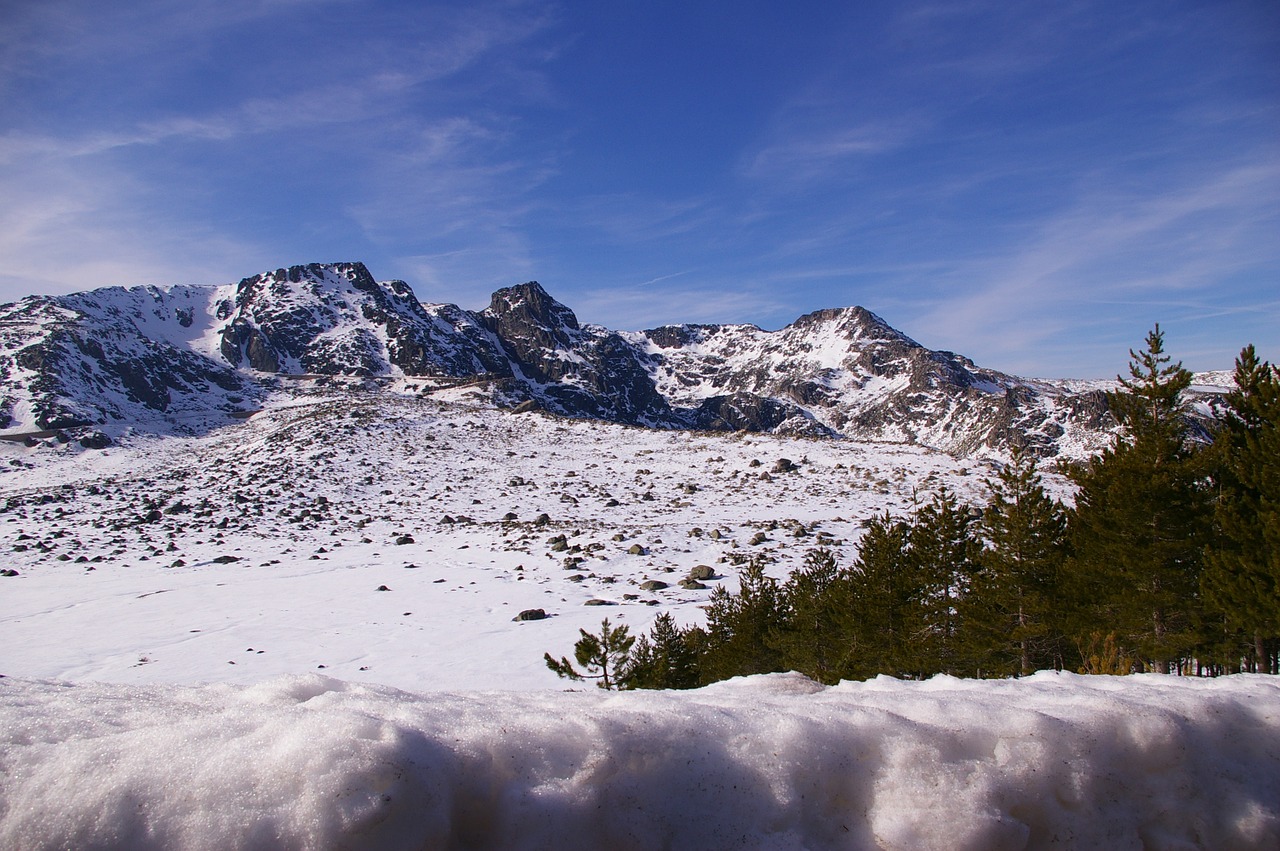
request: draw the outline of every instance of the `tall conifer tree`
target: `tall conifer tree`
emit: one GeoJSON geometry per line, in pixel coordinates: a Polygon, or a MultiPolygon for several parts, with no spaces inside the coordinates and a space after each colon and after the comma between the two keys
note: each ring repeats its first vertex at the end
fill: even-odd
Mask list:
{"type": "Polygon", "coordinates": [[[771,638],[771,643],[782,655],[782,667],[800,672],[816,680],[831,684],[839,681],[847,668],[851,650],[849,641],[843,630],[851,598],[849,572],[838,567],[833,553],[827,549],[813,549],[806,553],[803,565],[791,574],[781,588],[781,599],[785,619],[771,638]]]}
{"type": "Polygon", "coordinates": [[[955,674],[972,673],[973,661],[965,652],[962,633],[962,611],[976,567],[979,546],[973,531],[974,517],[968,506],[960,503],[954,493],[944,486],[916,514],[910,530],[908,555],[919,577],[921,593],[919,601],[923,616],[925,629],[917,646],[921,655],[920,668],[925,671],[955,674]]]}
{"type": "Polygon", "coordinates": [[[1061,568],[1065,555],[1066,518],[1063,506],[1046,494],[1033,457],[1018,453],[994,480],[987,481],[990,496],[979,527],[984,546],[978,558],[978,567],[966,610],[966,633],[984,671],[996,675],[1029,674],[1038,669],[1062,665],[1059,631],[1061,602],[1058,598],[1061,568]]]}
{"type": "Polygon", "coordinates": [[[697,651],[690,643],[686,632],[677,626],[672,615],[664,612],[657,617],[649,634],[640,636],[631,650],[626,669],[621,678],[626,687],[648,689],[694,689],[700,684],[698,656],[697,651]]]}
{"type": "Polygon", "coordinates": [[[847,671],[849,676],[863,678],[884,674],[896,676],[921,676],[920,654],[916,649],[926,634],[921,602],[922,590],[919,574],[908,555],[909,525],[887,513],[871,519],[861,541],[858,559],[850,577],[849,602],[841,629],[849,648],[847,671]]]}
{"type": "Polygon", "coordinates": [[[721,585],[714,588],[707,606],[706,646],[702,662],[702,676],[707,683],[732,677],[783,670],[781,655],[770,639],[772,634],[783,621],[784,614],[778,582],[764,573],[764,560],[752,558],[739,576],[740,591],[731,595],[721,585]]]}
{"type": "Polygon", "coordinates": [[[1207,598],[1232,634],[1239,634],[1243,641],[1227,648],[1236,660],[1247,654],[1255,672],[1277,673],[1275,656],[1280,630],[1280,370],[1257,358],[1253,345],[1245,348],[1236,362],[1235,377],[1236,389],[1227,396],[1223,425],[1214,442],[1214,538],[1207,552],[1203,586],[1207,598]]]}
{"type": "Polygon", "coordinates": [[[1078,593],[1093,606],[1093,615],[1108,631],[1114,631],[1124,651],[1133,653],[1158,672],[1167,673],[1172,663],[1187,655],[1197,640],[1199,575],[1206,516],[1206,495],[1183,413],[1182,395],[1191,383],[1191,373],[1166,355],[1159,325],[1146,338],[1147,347],[1141,352],[1131,351],[1130,378],[1120,378],[1121,390],[1108,398],[1123,427],[1114,445],[1075,475],[1078,491],[1072,525],[1072,540],[1076,556],[1072,567],[1078,593]]]}

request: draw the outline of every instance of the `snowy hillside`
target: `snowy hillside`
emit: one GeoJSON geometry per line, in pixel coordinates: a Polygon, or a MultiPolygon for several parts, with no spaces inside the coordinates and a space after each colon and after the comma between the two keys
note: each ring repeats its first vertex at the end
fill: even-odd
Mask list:
{"type": "Polygon", "coordinates": [[[887,509],[901,510],[943,481],[976,502],[993,468],[913,446],[780,437],[659,431],[496,410],[465,388],[422,399],[406,384],[375,396],[327,382],[302,381],[260,415],[199,437],[140,437],[97,451],[49,439],[37,446],[0,442],[0,543],[18,577],[0,578],[7,606],[0,616],[0,642],[39,649],[7,657],[0,674],[139,682],[257,681],[265,676],[312,671],[409,688],[559,688],[560,682],[540,663],[543,651],[568,651],[580,627],[595,628],[605,615],[643,630],[664,610],[686,623],[698,619],[712,586],[735,582],[736,568],[751,554],[769,555],[782,576],[814,545],[825,544],[850,559],[864,520],[887,509]],[[720,578],[681,588],[692,567],[709,564],[720,578]],[[546,620],[514,622],[527,609],[544,609],[546,620]],[[651,592],[639,587],[652,579],[668,586],[651,592]],[[778,473],[783,457],[797,469],[778,473]]]}
{"type": "MultiPolygon", "coordinates": [[[[98,445],[126,430],[195,435],[255,410],[285,382],[316,375],[365,377],[373,394],[384,380],[417,379],[424,390],[463,383],[483,384],[499,407],[543,409],[554,414],[656,428],[755,432],[917,444],[958,455],[1006,457],[1014,447],[1026,447],[1040,456],[1084,458],[1106,446],[1115,428],[1101,383],[1028,381],[979,367],[958,354],[928,350],[859,306],[814,312],[773,333],[752,326],[676,325],[640,332],[621,332],[579,323],[574,313],[534,282],[498,290],[484,311],[421,304],[404,281],[377,282],[361,263],[301,265],[262,273],[225,287],[112,288],[60,297],[32,297],[0,308],[0,436],[17,437],[46,429],[98,445]]],[[[1209,383],[1196,391],[1211,399],[1220,389],[1209,383]]]]}

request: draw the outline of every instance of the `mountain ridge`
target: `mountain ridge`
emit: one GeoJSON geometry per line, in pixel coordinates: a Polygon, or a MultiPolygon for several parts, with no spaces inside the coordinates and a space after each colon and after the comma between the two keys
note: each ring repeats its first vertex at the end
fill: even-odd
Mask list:
{"type": "Polygon", "coordinates": [[[149,421],[180,431],[214,426],[253,409],[282,388],[281,377],[318,376],[411,381],[417,393],[468,380],[488,387],[489,400],[501,407],[665,429],[732,430],[915,443],[960,455],[1006,453],[1021,447],[1042,456],[1083,457],[1107,445],[1116,427],[1100,388],[1023,379],[978,366],[960,354],[928,349],[861,305],[808,312],[777,332],[751,325],[685,324],[631,332],[586,325],[535,281],[498,289],[483,311],[420,302],[404,280],[377,281],[361,262],[299,265],[258,273],[229,286],[111,287],[63,296],[32,296],[0,307],[0,428],[111,432],[149,421]]]}

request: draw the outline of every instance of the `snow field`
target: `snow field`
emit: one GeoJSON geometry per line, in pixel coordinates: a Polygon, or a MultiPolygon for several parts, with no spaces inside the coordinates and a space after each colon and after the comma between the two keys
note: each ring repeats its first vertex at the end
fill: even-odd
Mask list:
{"type": "Polygon", "coordinates": [[[821,539],[851,560],[864,519],[889,507],[905,511],[913,495],[943,482],[977,500],[989,467],[913,447],[767,437],[662,432],[506,413],[466,404],[467,391],[446,402],[385,394],[376,401],[335,390],[292,398],[247,422],[197,438],[136,438],[105,450],[0,445],[0,550],[20,576],[1,578],[6,604],[0,615],[0,643],[0,674],[131,683],[257,682],[267,677],[311,672],[411,689],[552,689],[564,686],[542,663],[542,653],[569,654],[581,628],[596,631],[603,616],[643,633],[661,611],[671,611],[681,624],[698,622],[712,586],[736,587],[737,560],[758,554],[776,559],[769,571],[781,576],[821,539]],[[721,575],[699,591],[680,588],[678,582],[700,563],[721,575]],[[768,474],[782,456],[796,462],[797,472],[768,474]],[[525,609],[543,609],[546,620],[514,622],[525,609]],[[638,587],[651,578],[669,586],[651,593],[638,587]],[[548,541],[562,534],[567,548],[556,551],[548,541]],[[160,518],[142,521],[153,503],[160,518]]]}
{"type": "Polygon", "coordinates": [[[1042,673],[1022,681],[976,682],[941,677],[919,684],[886,678],[825,688],[795,674],[741,678],[691,692],[486,692],[417,694],[311,674],[273,679],[254,686],[137,686],[0,679],[0,846],[14,848],[252,849],[261,848],[798,848],[971,849],[1077,848],[1254,849],[1280,845],[1280,682],[1259,675],[1200,680],[1152,676],[1114,678],[1042,673]]]}

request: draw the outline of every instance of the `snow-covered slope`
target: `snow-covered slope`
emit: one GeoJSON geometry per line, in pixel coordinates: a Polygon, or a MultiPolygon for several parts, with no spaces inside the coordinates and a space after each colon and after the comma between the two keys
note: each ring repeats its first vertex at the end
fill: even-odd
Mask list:
{"type": "Polygon", "coordinates": [[[224,292],[217,288],[181,287],[110,288],[60,297],[32,297],[0,308],[0,426],[12,430],[135,427],[161,432],[201,427],[207,421],[226,422],[226,414],[252,405],[263,392],[258,384],[212,355],[212,306],[224,292]]]}
{"type": "Polygon", "coordinates": [[[423,307],[403,281],[376,282],[362,263],[296,266],[243,279],[235,289],[234,299],[219,303],[217,317],[227,322],[220,329],[222,356],[232,364],[270,373],[378,376],[383,375],[421,375],[466,376],[489,373],[510,375],[510,369],[497,341],[481,328],[473,315],[450,306],[423,307]]]}
{"type": "MultiPolygon", "coordinates": [[[[646,633],[659,612],[695,624],[714,586],[735,587],[738,568],[754,554],[781,577],[818,545],[848,563],[868,517],[902,510],[942,483],[975,503],[997,465],[906,443],[646,428],[496,408],[492,385],[390,374],[374,389],[363,375],[261,380],[244,370],[230,373],[263,389],[254,418],[181,436],[137,430],[100,449],[52,437],[0,443],[0,590],[0,846],[19,848],[717,848],[1269,848],[1280,842],[1280,688],[1272,678],[1104,678],[1043,674],[1017,682],[875,681],[824,688],[795,675],[746,678],[687,693],[569,693],[541,661],[543,652],[564,653],[603,617],[646,633]],[[710,566],[714,578],[689,581],[696,566],[710,566]]],[[[472,327],[479,340],[496,338],[508,363],[528,358],[480,317],[472,327]]],[[[496,393],[558,385],[512,372],[496,393]]],[[[609,333],[581,327],[564,351],[580,352],[609,333]]],[[[46,304],[45,326],[86,316],[46,304]]],[[[192,320],[190,351],[219,337],[192,320]]],[[[1068,497],[1065,480],[1048,474],[1051,492],[1068,497]]],[[[142,318],[119,315],[122,336],[142,318]]]]}
{"type": "Polygon", "coordinates": [[[636,333],[580,325],[574,313],[534,282],[498,290],[485,310],[471,313],[454,305],[422,305],[403,281],[377,282],[359,262],[289,267],[253,276],[227,287],[113,288],[62,297],[34,297],[0,308],[0,428],[9,431],[89,429],[112,436],[126,429],[191,432],[227,421],[229,414],[253,409],[285,379],[317,375],[419,380],[426,390],[458,383],[483,383],[500,406],[665,429],[735,430],[919,444],[955,454],[1004,456],[1019,446],[1043,456],[1086,457],[1107,445],[1116,426],[1099,383],[1027,381],[977,366],[960,355],[926,349],[861,307],[817,311],[774,333],[742,325],[676,325],[636,333]]]}
{"type": "Polygon", "coordinates": [[[422,398],[407,383],[372,395],[352,385],[294,381],[264,412],[247,421],[192,437],[134,436],[106,449],[88,450],[50,438],[35,446],[0,441],[0,551],[19,576],[1,578],[0,646],[36,648],[4,657],[0,674],[136,682],[256,681],[265,676],[313,671],[408,688],[557,688],[561,684],[540,662],[544,651],[568,652],[581,628],[595,629],[605,614],[644,632],[661,611],[693,623],[715,585],[735,586],[737,569],[749,554],[765,556],[782,576],[819,543],[850,559],[864,520],[887,509],[901,511],[941,481],[976,502],[993,468],[915,446],[657,430],[499,411],[465,387],[422,398]],[[684,587],[680,582],[699,564],[712,565],[718,578],[684,587]],[[523,622],[512,619],[528,609],[544,609],[547,619],[523,622]],[[639,587],[652,579],[667,585],[654,591],[639,587]],[[798,469],[775,472],[784,457],[798,469]]]}
{"type": "Polygon", "coordinates": [[[1102,394],[1065,393],[1045,383],[1031,383],[994,371],[980,368],[964,357],[925,348],[861,307],[812,312],[778,332],[765,332],[753,326],[670,326],[631,337],[659,361],[655,372],[660,390],[676,404],[701,402],[704,409],[713,408],[731,428],[754,423],[741,416],[741,400],[767,399],[777,404],[767,427],[815,434],[832,433],[854,438],[918,443],[962,455],[1024,446],[1040,454],[1088,455],[1107,445],[1113,425],[1102,394]]]}

